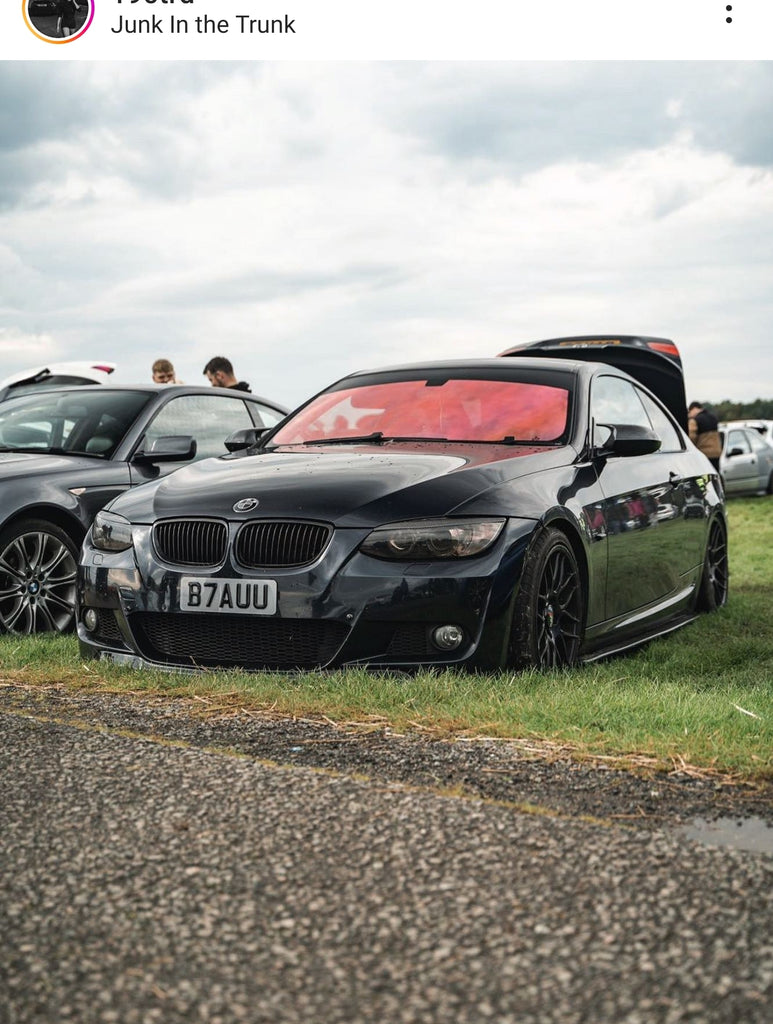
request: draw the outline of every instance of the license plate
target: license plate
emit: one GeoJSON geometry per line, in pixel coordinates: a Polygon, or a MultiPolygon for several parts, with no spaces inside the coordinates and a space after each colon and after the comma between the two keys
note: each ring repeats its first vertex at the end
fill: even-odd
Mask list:
{"type": "Polygon", "coordinates": [[[270,615],[275,614],[277,609],[277,583],[273,580],[217,579],[207,579],[199,577],[182,577],[180,585],[180,607],[182,611],[270,615]]]}

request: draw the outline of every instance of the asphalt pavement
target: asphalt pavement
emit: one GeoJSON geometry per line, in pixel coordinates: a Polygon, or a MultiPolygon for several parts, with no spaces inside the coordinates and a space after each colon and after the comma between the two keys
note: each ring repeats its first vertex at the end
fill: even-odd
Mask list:
{"type": "Polygon", "coordinates": [[[53,715],[51,706],[4,701],[0,715],[0,1022],[10,1024],[306,1022],[310,1024],[432,1022],[647,1024],[651,1022],[770,1022],[773,991],[773,856],[709,847],[675,838],[666,829],[498,802],[475,795],[455,795],[427,785],[299,764],[285,764],[128,727],[106,697],[104,715],[53,715]]]}

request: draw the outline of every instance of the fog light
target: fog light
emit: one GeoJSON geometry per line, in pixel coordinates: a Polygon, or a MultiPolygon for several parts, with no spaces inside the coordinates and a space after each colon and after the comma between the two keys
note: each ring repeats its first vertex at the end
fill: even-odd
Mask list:
{"type": "Polygon", "coordinates": [[[435,628],[432,633],[432,641],[437,648],[444,651],[452,651],[459,647],[463,641],[464,637],[463,631],[459,626],[450,624],[435,628]]]}
{"type": "Polygon", "coordinates": [[[83,622],[86,628],[89,632],[93,632],[97,629],[98,623],[98,616],[95,610],[89,607],[83,614],[83,622]]]}

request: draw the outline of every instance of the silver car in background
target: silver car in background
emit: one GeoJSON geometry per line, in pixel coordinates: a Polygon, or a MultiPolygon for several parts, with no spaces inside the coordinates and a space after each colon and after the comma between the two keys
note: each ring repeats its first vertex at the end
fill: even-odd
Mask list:
{"type": "Polygon", "coordinates": [[[757,429],[744,426],[720,424],[720,436],[722,440],[722,452],[720,458],[720,470],[727,495],[766,493],[773,494],[773,446],[767,442],[757,429]]]}
{"type": "Polygon", "coordinates": [[[725,430],[740,427],[753,429],[756,432],[766,441],[773,446],[773,420],[769,419],[747,419],[745,420],[738,420],[728,421],[720,423],[719,430],[725,430]]]}

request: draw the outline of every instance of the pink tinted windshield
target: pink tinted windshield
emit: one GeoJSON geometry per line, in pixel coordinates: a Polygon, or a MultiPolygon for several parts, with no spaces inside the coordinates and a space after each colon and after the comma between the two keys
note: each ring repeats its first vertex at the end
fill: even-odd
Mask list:
{"type": "Polygon", "coordinates": [[[386,437],[439,438],[460,441],[494,442],[509,439],[524,442],[558,442],[566,432],[569,397],[566,388],[513,381],[451,378],[439,383],[419,379],[367,385],[322,394],[303,409],[273,436],[271,444],[286,445],[336,438],[357,437],[379,432],[386,437]]]}

